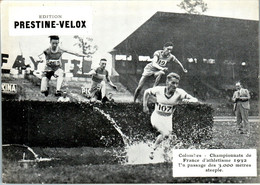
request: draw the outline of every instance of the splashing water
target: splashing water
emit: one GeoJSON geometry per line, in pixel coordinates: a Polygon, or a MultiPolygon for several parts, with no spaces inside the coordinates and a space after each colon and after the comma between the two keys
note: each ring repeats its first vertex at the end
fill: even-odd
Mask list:
{"type": "Polygon", "coordinates": [[[125,146],[123,150],[114,150],[115,156],[122,159],[122,164],[146,164],[155,163],[172,162],[172,149],[181,148],[184,144],[180,141],[176,140],[176,137],[172,136],[162,142],[158,148],[153,152],[153,158],[150,158],[151,154],[153,150],[152,145],[153,147],[153,142],[149,140],[145,139],[143,141],[137,142],[132,142],[129,137],[128,137],[122,132],[120,127],[116,124],[116,122],[109,114],[104,112],[104,111],[97,107],[92,108],[99,112],[108,119],[113,126],[118,132],[121,135],[124,142],[125,146]]]}
{"type": "Polygon", "coordinates": [[[155,150],[153,159],[150,158],[151,153],[153,150],[149,144],[142,141],[142,142],[137,143],[130,145],[125,148],[126,152],[126,160],[127,158],[126,164],[143,164],[156,163],[160,163],[165,162],[164,153],[163,148],[157,148],[156,152],[155,150]]]}
{"type": "Polygon", "coordinates": [[[115,150],[114,153],[117,158],[123,159],[122,161],[121,159],[121,164],[126,165],[144,164],[161,163],[168,162],[172,162],[173,158],[172,157],[172,149],[182,148],[183,147],[183,143],[181,141],[173,140],[173,136],[168,139],[164,140],[158,148],[154,151],[154,152],[152,160],[150,157],[153,150],[152,145],[153,147],[153,142],[149,140],[136,142],[132,142],[132,143],[125,146],[123,150],[115,150]]]}

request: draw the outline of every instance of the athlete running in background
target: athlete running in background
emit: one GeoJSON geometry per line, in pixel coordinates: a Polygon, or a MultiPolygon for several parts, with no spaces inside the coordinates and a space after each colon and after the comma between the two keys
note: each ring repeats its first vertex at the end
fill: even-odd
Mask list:
{"type": "Polygon", "coordinates": [[[50,80],[52,76],[56,77],[57,79],[56,91],[55,96],[61,96],[62,92],[61,93],[61,88],[63,80],[63,77],[64,73],[61,67],[62,67],[61,59],[63,53],[67,53],[75,55],[79,57],[83,57],[87,55],[83,55],[67,51],[62,49],[58,46],[59,44],[59,37],[55,35],[51,35],[53,36],[49,36],[50,40],[50,47],[43,51],[44,52],[39,55],[39,57],[43,54],[45,55],[46,63],[44,68],[43,75],[41,81],[41,92],[46,96],[48,96],[49,92],[49,87],[48,89],[49,84],[49,80],[50,80]]]}
{"type": "MultiPolygon", "coordinates": [[[[175,109],[175,105],[176,105],[180,102],[186,102],[184,103],[193,102],[197,102],[198,100],[194,97],[189,94],[182,89],[178,88],[180,77],[177,73],[171,73],[167,75],[166,84],[166,86],[159,86],[147,89],[144,93],[143,102],[143,110],[145,113],[149,113],[149,110],[147,106],[147,103],[150,95],[152,95],[156,97],[156,101],[155,108],[152,114],[151,115],[151,122],[152,126],[156,128],[160,133],[157,138],[154,144],[153,149],[154,151],[158,147],[160,143],[172,133],[172,116],[175,109]]],[[[153,158],[153,152],[152,152],[150,157],[153,158]]]]}
{"type": "Polygon", "coordinates": [[[92,80],[91,87],[89,91],[90,97],[92,102],[94,102],[98,100],[98,99],[105,100],[104,98],[106,97],[106,85],[105,81],[107,81],[111,87],[117,90],[117,88],[112,82],[110,79],[108,71],[104,68],[106,68],[107,60],[105,59],[101,59],[99,65],[100,66],[95,69],[93,69],[89,72],[84,74],[92,76],[92,80]],[[99,99],[100,94],[101,92],[101,96],[99,99]]]}
{"type": "Polygon", "coordinates": [[[145,82],[149,77],[153,75],[156,77],[153,87],[157,86],[163,74],[164,76],[165,74],[165,73],[168,69],[166,66],[168,62],[173,61],[180,65],[182,69],[186,74],[187,72],[187,71],[183,66],[181,62],[173,55],[171,53],[173,49],[173,45],[174,46],[172,42],[168,42],[164,44],[163,50],[159,50],[155,51],[153,58],[151,63],[150,63],[145,66],[144,71],[140,80],[138,86],[135,91],[134,98],[134,102],[135,102],[143,87],[145,82]]]}

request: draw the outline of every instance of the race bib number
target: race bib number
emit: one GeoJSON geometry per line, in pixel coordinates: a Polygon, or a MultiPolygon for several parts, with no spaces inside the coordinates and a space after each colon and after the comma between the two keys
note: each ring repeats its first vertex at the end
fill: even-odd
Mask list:
{"type": "Polygon", "coordinates": [[[55,66],[59,66],[60,65],[60,61],[58,60],[48,60],[47,63],[47,65],[51,67],[55,66]]]}
{"type": "Polygon", "coordinates": [[[165,60],[159,59],[157,62],[158,65],[162,66],[166,66],[167,62],[167,60],[165,60]]]}
{"type": "Polygon", "coordinates": [[[157,103],[155,105],[155,110],[158,112],[162,113],[166,113],[171,114],[174,110],[174,109],[173,105],[169,105],[157,103]]]}

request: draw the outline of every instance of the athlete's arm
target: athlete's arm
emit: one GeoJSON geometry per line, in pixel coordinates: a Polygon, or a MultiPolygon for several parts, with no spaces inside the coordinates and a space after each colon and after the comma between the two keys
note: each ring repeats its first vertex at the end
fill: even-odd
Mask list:
{"type": "Polygon", "coordinates": [[[116,90],[117,90],[117,86],[113,84],[111,80],[110,79],[109,75],[107,73],[106,78],[106,79],[110,86],[116,90]]]}
{"type": "Polygon", "coordinates": [[[163,67],[159,66],[157,62],[159,58],[157,55],[154,55],[153,59],[152,60],[152,65],[158,69],[161,70],[168,70],[168,68],[167,67],[163,67]]]}
{"type": "Polygon", "coordinates": [[[86,73],[84,73],[84,75],[91,76],[96,74],[96,72],[93,68],[90,72],[86,73]]]}
{"type": "Polygon", "coordinates": [[[148,113],[149,113],[148,104],[147,106],[148,102],[150,95],[152,95],[156,96],[156,92],[158,91],[158,87],[154,87],[152,88],[146,89],[143,96],[143,112],[148,113]]]}
{"type": "Polygon", "coordinates": [[[187,103],[193,103],[198,102],[198,99],[189,94],[185,91],[181,89],[179,90],[181,91],[179,91],[181,95],[180,96],[180,100],[181,98],[182,102],[187,103]]]}
{"type": "Polygon", "coordinates": [[[145,113],[149,113],[149,109],[147,105],[150,94],[150,90],[149,92],[150,89],[146,89],[148,90],[145,90],[143,97],[143,112],[145,113]]]}
{"type": "Polygon", "coordinates": [[[174,61],[181,66],[182,70],[186,73],[188,72],[183,66],[181,62],[175,57],[174,61]]]}
{"type": "Polygon", "coordinates": [[[87,55],[84,55],[73,52],[65,50],[63,50],[63,52],[74,55],[80,57],[87,57],[87,55]]]}
{"type": "Polygon", "coordinates": [[[182,100],[183,102],[192,103],[198,102],[198,99],[194,97],[189,94],[186,94],[184,99],[182,100]]]}
{"type": "Polygon", "coordinates": [[[48,56],[47,51],[49,49],[44,50],[41,54],[38,55],[38,56],[40,60],[40,63],[45,62],[43,61],[47,62],[47,54],[48,56]],[[42,54],[43,55],[45,56],[43,60],[42,58],[42,54]]]}
{"type": "Polygon", "coordinates": [[[43,51],[42,53],[38,55],[38,58],[41,60],[38,62],[42,63],[44,60],[43,61],[42,56],[44,53],[43,51]]]}

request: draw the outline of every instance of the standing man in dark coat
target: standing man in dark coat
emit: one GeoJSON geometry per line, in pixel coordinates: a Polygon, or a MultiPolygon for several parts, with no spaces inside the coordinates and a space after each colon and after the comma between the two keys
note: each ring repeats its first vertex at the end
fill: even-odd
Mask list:
{"type": "Polygon", "coordinates": [[[234,85],[236,85],[236,90],[233,95],[232,99],[235,103],[234,106],[234,110],[237,120],[237,124],[239,128],[240,133],[243,134],[245,133],[250,134],[250,127],[248,119],[248,114],[250,107],[249,101],[250,97],[250,94],[248,90],[244,88],[242,88],[242,86],[240,82],[238,82],[234,85]]]}

